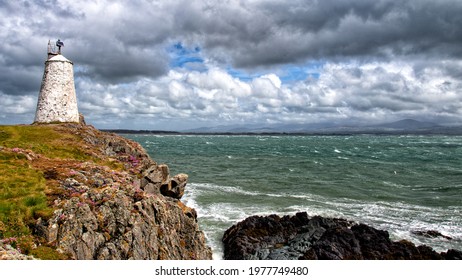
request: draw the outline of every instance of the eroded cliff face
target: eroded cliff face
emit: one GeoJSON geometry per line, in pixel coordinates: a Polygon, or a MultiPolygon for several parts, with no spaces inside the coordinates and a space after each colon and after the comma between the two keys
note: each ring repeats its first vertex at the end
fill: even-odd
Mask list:
{"type": "Polygon", "coordinates": [[[50,157],[42,154],[33,149],[13,148],[2,148],[25,156],[32,168],[41,170],[46,180],[46,192],[53,215],[40,215],[31,226],[36,246],[48,246],[70,259],[202,259],[212,259],[211,249],[206,245],[205,236],[198,226],[196,211],[182,203],[180,199],[183,194],[188,178],[186,174],[170,175],[167,165],[159,165],[151,159],[139,144],[114,134],[105,133],[83,124],[59,124],[46,126],[63,136],[62,142],[82,151],[83,155],[72,158],[50,157]]]}
{"type": "Polygon", "coordinates": [[[147,196],[143,194],[120,189],[118,190],[105,190],[101,193],[90,191],[86,193],[84,201],[79,197],[73,197],[65,202],[62,209],[57,210],[51,220],[39,224],[48,242],[54,243],[61,252],[69,255],[74,259],[199,259],[210,259],[209,250],[205,245],[205,240],[202,232],[198,229],[195,217],[185,215],[181,202],[159,196],[147,196]]]}

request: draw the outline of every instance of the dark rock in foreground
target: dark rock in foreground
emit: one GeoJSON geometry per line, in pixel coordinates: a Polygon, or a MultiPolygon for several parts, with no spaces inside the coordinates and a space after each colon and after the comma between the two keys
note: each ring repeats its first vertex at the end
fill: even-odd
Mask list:
{"type": "Polygon", "coordinates": [[[440,237],[448,240],[452,240],[452,238],[448,236],[444,235],[441,233],[437,231],[433,230],[428,230],[424,231],[412,231],[411,233],[418,236],[422,236],[428,238],[438,238],[440,237]]]}
{"type": "Polygon", "coordinates": [[[224,248],[224,259],[271,260],[294,260],[298,259],[325,260],[424,260],[462,259],[462,251],[450,250],[445,253],[438,253],[428,246],[416,246],[411,242],[404,240],[396,242],[392,242],[387,231],[379,230],[363,224],[358,224],[342,219],[326,218],[318,216],[309,217],[305,211],[292,216],[282,216],[272,215],[264,217],[258,216],[252,216],[226,230],[223,238],[224,248]]]}

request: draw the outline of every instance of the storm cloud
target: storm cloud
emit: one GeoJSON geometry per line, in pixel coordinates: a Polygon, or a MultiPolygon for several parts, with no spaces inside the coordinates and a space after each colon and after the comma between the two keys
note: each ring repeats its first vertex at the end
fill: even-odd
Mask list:
{"type": "Polygon", "coordinates": [[[101,127],[130,127],[154,129],[189,128],[196,126],[238,123],[307,123],[331,121],[379,122],[408,117],[448,123],[460,123],[462,94],[462,1],[366,1],[362,0],[338,1],[297,0],[291,1],[150,1],[146,0],[128,1],[93,1],[38,0],[34,1],[0,1],[0,103],[0,123],[32,121],[46,54],[46,44],[59,38],[64,41],[63,54],[74,62],[79,108],[89,122],[101,127]]]}

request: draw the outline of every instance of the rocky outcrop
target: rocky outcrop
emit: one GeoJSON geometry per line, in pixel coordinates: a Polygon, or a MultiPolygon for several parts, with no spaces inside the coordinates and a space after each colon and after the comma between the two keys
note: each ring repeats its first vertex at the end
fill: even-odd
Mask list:
{"type": "Polygon", "coordinates": [[[326,218],[318,216],[310,217],[304,212],[292,216],[282,216],[272,215],[264,217],[258,216],[250,217],[228,229],[223,236],[224,250],[224,259],[284,260],[305,259],[342,260],[346,259],[355,260],[376,260],[393,259],[397,260],[440,259],[462,259],[462,252],[455,250],[450,250],[444,253],[438,253],[428,246],[416,246],[410,242],[405,240],[394,242],[390,240],[388,232],[342,219],[326,218]]]}
{"type": "Polygon", "coordinates": [[[23,254],[15,248],[9,244],[5,243],[6,239],[5,241],[1,240],[0,241],[0,260],[34,260],[35,258],[31,256],[23,254]]]}
{"type": "Polygon", "coordinates": [[[192,215],[193,210],[187,207],[178,200],[154,195],[148,195],[138,190],[129,190],[108,188],[100,192],[87,191],[84,196],[74,197],[64,203],[63,208],[55,211],[53,218],[47,221],[39,221],[37,225],[48,242],[54,244],[60,252],[68,255],[73,259],[136,259],[140,260],[173,259],[179,260],[186,259],[210,259],[210,249],[205,246],[205,239],[203,233],[198,229],[196,215],[192,215]]]}
{"type": "Polygon", "coordinates": [[[411,233],[418,236],[422,236],[428,238],[438,238],[440,237],[448,240],[452,240],[452,237],[447,236],[435,230],[423,230],[425,231],[418,230],[414,230],[416,231],[412,231],[411,233]]]}
{"type": "Polygon", "coordinates": [[[143,172],[143,176],[141,180],[141,189],[150,194],[160,194],[174,198],[179,199],[184,195],[184,193],[188,178],[188,174],[180,174],[176,175],[172,178],[170,178],[169,173],[169,169],[167,165],[151,165],[147,170],[143,172]]]}
{"type": "MultiPolygon", "coordinates": [[[[53,211],[51,216],[41,215],[31,226],[35,242],[32,246],[56,250],[58,255],[71,259],[86,260],[94,259],[109,260],[129,259],[144,260],[171,260],[212,259],[211,249],[206,245],[205,236],[198,226],[196,210],[188,207],[180,201],[186,187],[188,176],[184,174],[170,176],[168,166],[160,165],[151,159],[139,144],[115,134],[105,133],[83,123],[77,124],[68,124],[48,125],[65,136],[61,140],[65,145],[69,140],[78,152],[72,151],[85,160],[76,159],[48,158],[31,151],[27,151],[31,166],[42,171],[47,184],[47,194],[53,211]]],[[[19,148],[18,153],[27,153],[19,148]]]]}

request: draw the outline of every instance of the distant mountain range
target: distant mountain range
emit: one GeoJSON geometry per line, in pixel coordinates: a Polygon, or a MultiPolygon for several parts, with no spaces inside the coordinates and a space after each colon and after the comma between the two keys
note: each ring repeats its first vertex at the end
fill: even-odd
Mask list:
{"type": "Polygon", "coordinates": [[[362,134],[366,133],[373,134],[439,134],[462,135],[462,126],[444,126],[431,122],[423,122],[412,119],[404,119],[399,121],[372,125],[338,125],[330,123],[301,124],[267,125],[260,125],[238,126],[234,125],[209,127],[202,127],[180,132],[185,133],[218,133],[241,134],[245,134],[286,133],[291,134],[295,133],[302,134],[362,134]]]}
{"type": "Polygon", "coordinates": [[[245,126],[233,125],[228,125],[209,127],[202,127],[194,129],[179,131],[142,130],[113,129],[104,131],[126,134],[309,134],[314,135],[321,134],[325,135],[364,134],[434,134],[457,135],[462,135],[462,125],[456,126],[445,126],[430,122],[424,122],[411,119],[404,119],[399,121],[372,125],[339,125],[331,123],[299,124],[269,125],[249,125],[245,126]]]}

